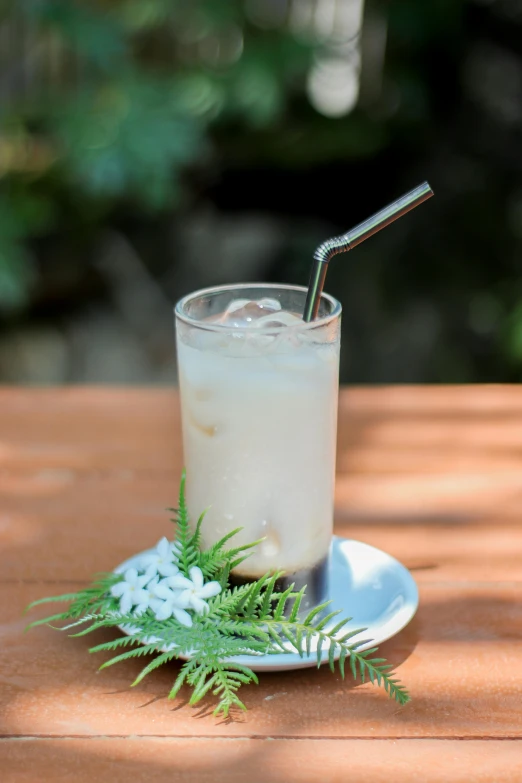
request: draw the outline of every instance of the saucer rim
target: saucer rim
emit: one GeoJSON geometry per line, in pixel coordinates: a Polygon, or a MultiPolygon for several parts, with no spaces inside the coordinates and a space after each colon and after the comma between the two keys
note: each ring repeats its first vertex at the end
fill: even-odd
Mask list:
{"type": "MultiPolygon", "coordinates": [[[[419,600],[418,587],[409,570],[398,560],[383,550],[361,541],[334,535],[332,539],[332,547],[352,544],[365,549],[370,553],[380,558],[384,556],[390,566],[399,573],[404,586],[405,602],[385,624],[388,629],[383,635],[373,635],[372,639],[361,645],[357,650],[362,651],[383,643],[399,633],[413,618],[418,608],[419,600]],[[401,618],[394,622],[394,618],[401,618]]],[[[308,657],[305,652],[302,658],[297,652],[259,655],[248,655],[234,656],[230,661],[244,665],[256,672],[267,672],[288,671],[319,666],[317,658],[313,650],[308,657]]],[[[134,554],[113,569],[113,573],[122,573],[127,569],[133,567],[136,559],[153,550],[149,549],[134,554]]],[[[320,666],[329,660],[328,649],[326,645],[322,652],[320,666]]],[[[117,626],[122,633],[129,636],[130,626],[117,626]]],[[[188,660],[190,656],[180,656],[180,660],[188,660]]],[[[331,600],[333,596],[327,596],[326,600],[331,600]]],[[[338,660],[339,654],[337,653],[334,660],[338,660]]],[[[332,559],[332,569],[336,563],[332,559]]],[[[158,652],[166,651],[159,647],[158,652]]],[[[355,636],[353,641],[358,640],[355,636]]]]}

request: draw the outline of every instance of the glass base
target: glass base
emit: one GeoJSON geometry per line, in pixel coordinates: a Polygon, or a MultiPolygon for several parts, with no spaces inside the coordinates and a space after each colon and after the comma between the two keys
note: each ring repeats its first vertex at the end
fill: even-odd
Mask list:
{"type": "MultiPolygon", "coordinates": [[[[306,591],[300,607],[299,617],[306,615],[311,609],[327,600],[328,592],[328,556],[326,556],[314,566],[291,573],[286,574],[276,581],[275,588],[279,593],[285,591],[290,585],[294,584],[294,591],[298,591],[306,585],[306,591]]],[[[258,577],[237,576],[233,572],[228,579],[231,586],[240,586],[257,581],[258,577]]]]}

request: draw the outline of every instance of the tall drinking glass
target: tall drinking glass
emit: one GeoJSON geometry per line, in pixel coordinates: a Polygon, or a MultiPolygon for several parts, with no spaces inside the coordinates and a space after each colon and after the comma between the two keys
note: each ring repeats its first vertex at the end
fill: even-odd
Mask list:
{"type": "Polygon", "coordinates": [[[196,519],[205,507],[210,506],[202,528],[203,544],[209,546],[232,529],[243,527],[233,545],[264,539],[231,576],[238,583],[258,578],[269,571],[285,571],[282,585],[294,582],[297,589],[307,584],[305,609],[324,600],[327,588],[327,563],[332,534],[335,465],[341,306],[335,299],[323,293],[317,319],[306,324],[302,319],[307,289],[288,285],[244,284],[198,291],[183,298],[175,308],[184,456],[187,474],[186,495],[191,519],[196,519]]]}

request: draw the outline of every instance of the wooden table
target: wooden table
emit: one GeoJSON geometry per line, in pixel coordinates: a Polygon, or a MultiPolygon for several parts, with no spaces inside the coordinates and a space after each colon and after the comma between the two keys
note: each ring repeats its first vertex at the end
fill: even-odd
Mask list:
{"type": "Polygon", "coordinates": [[[1,546],[0,778],[5,783],[24,781],[166,781],[248,783],[334,781],[460,783],[522,781],[522,390],[514,387],[346,389],[341,396],[336,514],[336,533],[373,544],[396,556],[411,569],[420,587],[420,610],[410,626],[381,648],[411,692],[413,702],[402,709],[377,688],[342,680],[325,669],[263,676],[260,685],[243,693],[250,711],[234,723],[199,716],[181,700],[173,703],[164,699],[177,665],[156,672],[135,689],[127,688],[143,662],[128,663],[97,673],[103,658],[87,655],[88,643],[42,627],[24,635],[21,611],[30,600],[84,586],[95,571],[108,570],[136,551],[146,548],[170,530],[164,508],[174,503],[181,466],[178,401],[171,391],[81,388],[57,390],[6,389],[0,392],[0,536],[1,546]]]}

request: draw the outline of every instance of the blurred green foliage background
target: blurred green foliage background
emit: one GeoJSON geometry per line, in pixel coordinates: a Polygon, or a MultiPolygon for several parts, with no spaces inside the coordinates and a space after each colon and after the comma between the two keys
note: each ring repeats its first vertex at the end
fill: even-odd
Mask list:
{"type": "Polygon", "coordinates": [[[329,273],[327,289],[344,303],[342,381],[355,383],[519,381],[522,369],[522,0],[397,0],[393,3],[353,0],[109,0],[20,0],[0,5],[0,381],[27,383],[106,382],[170,382],[174,379],[171,304],[195,287],[244,280],[271,280],[306,284],[312,252],[322,239],[341,232],[426,178],[437,197],[348,255],[336,258],[329,273]]]}

